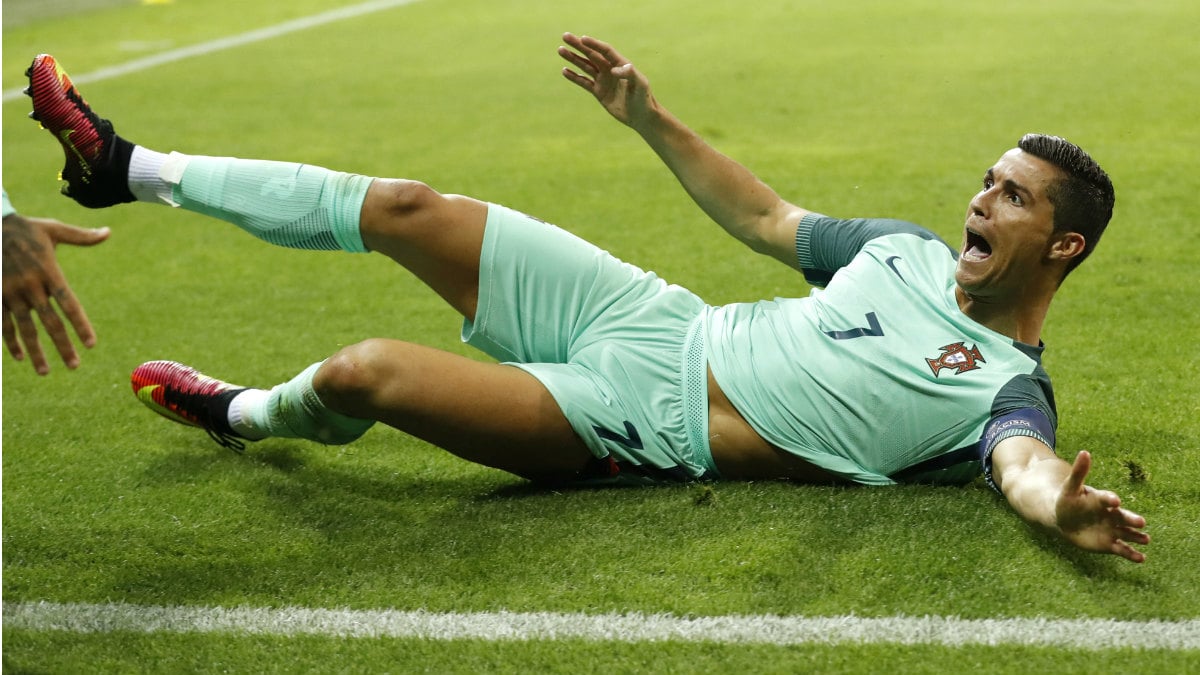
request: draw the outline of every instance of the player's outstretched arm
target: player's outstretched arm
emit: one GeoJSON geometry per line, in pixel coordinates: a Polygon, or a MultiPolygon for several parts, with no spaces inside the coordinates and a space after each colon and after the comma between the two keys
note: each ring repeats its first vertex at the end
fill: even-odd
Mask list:
{"type": "Polygon", "coordinates": [[[109,228],[83,229],[51,219],[26,217],[15,213],[3,218],[3,338],[8,351],[19,361],[28,355],[36,372],[43,375],[49,372],[49,365],[40,345],[35,313],[67,366],[75,369],[80,361],[65,324],[51,302],[56,303],[85,346],[90,347],[96,343],[96,336],[83,308],[74,295],[57,261],[54,247],[60,243],[85,246],[98,244],[109,237],[109,228]]]}
{"type": "Polygon", "coordinates": [[[609,44],[594,38],[567,33],[563,37],[566,46],[560,46],[558,52],[571,66],[563,69],[564,77],[590,93],[614,118],[638,132],[673,172],[690,196],[710,217],[732,235],[758,252],[773,256],[792,266],[796,266],[795,241],[796,226],[807,211],[785,201],[743,166],[714,149],[655,100],[648,80],[632,63],[609,44]]]}
{"type": "Polygon", "coordinates": [[[1143,517],[1121,507],[1121,500],[1114,492],[1096,489],[1085,484],[1085,479],[1091,467],[1091,454],[1082,450],[1071,464],[1057,457],[1049,447],[1037,440],[1026,437],[1014,437],[1002,441],[992,453],[993,475],[1010,504],[1026,520],[1054,531],[1079,548],[1095,552],[1113,554],[1138,563],[1145,561],[1145,555],[1131,544],[1146,545],[1151,539],[1143,530],[1147,524],[1143,517]]]}

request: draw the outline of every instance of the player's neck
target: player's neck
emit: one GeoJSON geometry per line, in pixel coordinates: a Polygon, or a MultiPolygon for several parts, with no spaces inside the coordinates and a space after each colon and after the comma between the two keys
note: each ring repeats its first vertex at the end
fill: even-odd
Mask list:
{"type": "Polygon", "coordinates": [[[1017,300],[1000,301],[990,298],[969,295],[962,288],[956,288],[956,297],[960,308],[968,317],[992,330],[1025,344],[1036,346],[1040,344],[1042,330],[1053,294],[1043,295],[1017,300]]]}

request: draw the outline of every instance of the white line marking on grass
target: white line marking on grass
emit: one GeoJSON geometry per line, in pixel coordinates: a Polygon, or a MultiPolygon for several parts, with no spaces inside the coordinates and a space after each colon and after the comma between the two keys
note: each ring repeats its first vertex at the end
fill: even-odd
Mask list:
{"type": "MultiPolygon", "coordinates": [[[[113,66],[71,77],[76,86],[113,78],[196,56],[201,56],[236,47],[263,41],[301,30],[418,2],[420,0],[373,0],[356,5],[348,6],[227,37],[163,52],[113,66]]],[[[7,103],[23,96],[23,87],[3,92],[3,102],[7,103]]]]}
{"type": "Polygon", "coordinates": [[[571,639],[622,643],[670,641],[783,645],[848,643],[962,646],[981,645],[1047,646],[1086,650],[1127,649],[1200,650],[1200,620],[1139,622],[1102,619],[964,619],[949,617],[815,617],[742,615],[691,618],[668,615],[486,612],[466,613],[438,613],[421,611],[278,608],[163,607],[122,604],[36,603],[3,603],[4,628],[79,633],[213,633],[413,638],[444,640],[526,641],[571,639]]]}

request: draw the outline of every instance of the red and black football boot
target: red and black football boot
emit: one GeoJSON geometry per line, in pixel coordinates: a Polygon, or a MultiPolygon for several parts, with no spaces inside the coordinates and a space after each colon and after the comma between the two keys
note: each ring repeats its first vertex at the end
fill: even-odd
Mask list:
{"type": "Polygon", "coordinates": [[[150,409],[175,422],[204,429],[215,442],[236,452],[243,452],[245,439],[234,432],[227,419],[228,410],[233,397],[246,389],[205,375],[188,366],[176,362],[159,360],[144,363],[136,368],[131,375],[131,384],[137,398],[150,409]]]}
{"type": "Polygon", "coordinates": [[[110,122],[97,116],[79,93],[66,73],[51,55],[43,54],[36,57],[26,72],[30,85],[24,92],[32,98],[33,110],[29,115],[51,133],[61,145],[65,154],[65,164],[60,177],[66,181],[61,192],[87,208],[100,208],[136,200],[127,185],[128,167],[134,145],[117,135],[110,122]]]}

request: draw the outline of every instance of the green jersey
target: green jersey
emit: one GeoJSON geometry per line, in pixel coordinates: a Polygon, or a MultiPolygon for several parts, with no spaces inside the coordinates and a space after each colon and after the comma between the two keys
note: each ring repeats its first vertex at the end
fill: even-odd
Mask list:
{"type": "Polygon", "coordinates": [[[785,298],[707,308],[705,323],[708,363],[717,382],[748,423],[769,442],[824,469],[860,483],[930,482],[965,483],[990,466],[990,452],[1000,440],[1015,435],[1033,436],[1053,448],[1056,416],[1050,382],[1040,363],[1041,348],[1021,344],[970,319],[958,308],[954,279],[956,255],[943,241],[921,227],[900,221],[868,219],[841,220],[810,214],[799,223],[796,239],[799,266],[816,289],[806,298],[785,298]]]}

